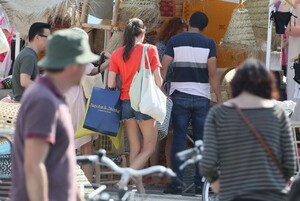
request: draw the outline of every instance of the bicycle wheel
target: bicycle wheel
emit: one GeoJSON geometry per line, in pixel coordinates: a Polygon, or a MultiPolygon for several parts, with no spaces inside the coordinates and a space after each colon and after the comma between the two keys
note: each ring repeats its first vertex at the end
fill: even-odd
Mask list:
{"type": "Polygon", "coordinates": [[[204,184],[203,182],[202,195],[202,201],[219,201],[219,196],[211,191],[210,187],[210,183],[205,179],[204,184]]]}

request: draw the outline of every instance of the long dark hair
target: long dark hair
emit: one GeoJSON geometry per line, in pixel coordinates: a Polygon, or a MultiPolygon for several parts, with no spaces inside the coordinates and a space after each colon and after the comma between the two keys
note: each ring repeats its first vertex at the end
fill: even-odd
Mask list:
{"type": "Polygon", "coordinates": [[[126,61],[129,59],[129,55],[135,44],[135,38],[145,31],[144,25],[143,21],[137,18],[133,18],[129,20],[125,28],[124,37],[124,46],[125,46],[123,54],[123,60],[126,61]]]}
{"type": "Polygon", "coordinates": [[[177,34],[182,32],[184,28],[188,28],[187,27],[185,20],[184,20],[179,17],[175,17],[173,18],[172,18],[168,21],[164,22],[164,23],[158,33],[155,42],[163,41],[166,45],[167,43],[171,37],[177,34]]]}

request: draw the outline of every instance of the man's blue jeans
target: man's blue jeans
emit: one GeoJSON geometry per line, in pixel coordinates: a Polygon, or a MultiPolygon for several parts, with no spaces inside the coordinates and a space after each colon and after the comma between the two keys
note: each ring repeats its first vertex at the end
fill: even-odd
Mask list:
{"type": "MultiPolygon", "coordinates": [[[[179,171],[179,167],[182,163],[178,161],[175,157],[178,152],[185,150],[186,141],[189,123],[191,119],[193,133],[192,137],[194,141],[201,139],[203,139],[203,130],[205,119],[210,107],[210,103],[209,99],[199,96],[192,95],[184,93],[177,91],[175,91],[172,95],[173,106],[172,111],[172,120],[173,132],[174,138],[173,136],[172,151],[172,167],[173,171],[177,174],[178,178],[182,180],[183,176],[183,171],[179,171]]],[[[195,180],[195,185],[201,185],[201,174],[200,176],[198,165],[196,165],[195,180]]]]}

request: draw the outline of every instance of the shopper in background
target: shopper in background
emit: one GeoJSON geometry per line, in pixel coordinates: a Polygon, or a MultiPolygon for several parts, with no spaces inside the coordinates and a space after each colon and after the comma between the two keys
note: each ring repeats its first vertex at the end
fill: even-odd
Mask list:
{"type": "Polygon", "coordinates": [[[215,107],[210,111],[206,120],[204,134],[204,147],[203,158],[200,163],[201,172],[213,185],[220,184],[220,200],[225,201],[263,201],[267,200],[278,201],[283,201],[287,200],[287,192],[285,188],[288,180],[295,172],[295,153],[292,141],[292,134],[289,120],[284,111],[273,103],[272,98],[276,98],[278,95],[275,78],[271,73],[267,71],[263,63],[255,59],[248,59],[237,70],[230,84],[233,99],[230,100],[221,105],[215,107]],[[264,147],[255,136],[250,127],[243,119],[236,107],[239,108],[250,123],[262,137],[274,155],[277,161],[279,161],[280,168],[276,165],[268,154],[264,147]]]}
{"type": "MultiPolygon", "coordinates": [[[[166,49],[166,46],[168,42],[171,37],[184,31],[186,31],[187,27],[185,20],[182,19],[178,17],[174,17],[169,20],[165,21],[161,28],[160,29],[157,34],[155,46],[157,47],[159,57],[160,61],[161,62],[166,49]]],[[[173,139],[173,131],[171,123],[170,125],[165,148],[166,164],[167,167],[171,168],[171,147],[173,139]]],[[[170,84],[172,80],[173,70],[173,66],[171,62],[170,64],[166,75],[166,79],[164,80],[163,89],[168,94],[169,94],[170,84]]],[[[151,165],[155,165],[158,164],[158,161],[160,149],[160,143],[158,140],[157,145],[155,152],[151,158],[150,161],[151,165]]]]}
{"type": "Polygon", "coordinates": [[[14,63],[12,77],[12,93],[13,91],[12,98],[13,100],[18,102],[20,101],[25,90],[27,88],[32,84],[35,79],[39,74],[39,70],[37,66],[37,55],[46,48],[47,37],[50,35],[50,25],[46,23],[38,22],[32,24],[29,30],[28,37],[29,42],[27,47],[24,48],[18,55],[14,63]]]}
{"type": "MultiPolygon", "coordinates": [[[[130,167],[134,169],[142,169],[155,150],[157,139],[157,132],[156,121],[149,116],[133,110],[130,103],[129,90],[134,76],[139,69],[144,47],[143,41],[145,34],[145,27],[143,21],[136,18],[134,18],[129,20],[125,27],[124,38],[124,46],[114,51],[111,57],[108,79],[108,88],[116,88],[116,76],[120,75],[122,84],[121,87],[121,119],[124,123],[125,129],[128,136],[130,151],[129,159],[130,161],[130,167]]],[[[156,47],[152,45],[149,45],[147,52],[149,60],[150,66],[148,66],[148,61],[145,62],[146,68],[150,68],[153,73],[156,84],[161,87],[162,83],[162,79],[160,75],[160,69],[161,65],[159,59],[156,47]]],[[[140,193],[144,193],[145,192],[141,178],[137,178],[135,182],[140,193]]]]}
{"type": "Polygon", "coordinates": [[[46,70],[46,75],[37,79],[25,92],[21,101],[21,105],[17,119],[12,158],[12,176],[11,201],[48,201],[52,200],[59,201],[75,201],[79,199],[76,187],[76,161],[74,147],[74,132],[68,106],[66,104],[64,95],[71,87],[79,85],[87,64],[96,61],[99,57],[91,52],[88,40],[73,30],[63,30],[55,32],[49,39],[47,46],[46,56],[39,62],[39,66],[46,70]]]}
{"type": "MultiPolygon", "coordinates": [[[[70,110],[71,117],[74,130],[75,132],[80,127],[85,115],[86,98],[85,98],[82,85],[77,86],[73,86],[66,94],[66,101],[70,110]]],[[[79,149],[82,155],[91,155],[93,152],[93,140],[95,140],[98,135],[92,135],[92,131],[90,135],[86,135],[75,140],[75,149],[79,149]]],[[[105,54],[106,60],[104,63],[96,67],[92,63],[88,63],[85,68],[84,75],[96,75],[101,76],[101,72],[108,68],[109,64],[109,60],[110,54],[105,52],[102,53],[105,54]]],[[[90,182],[92,182],[93,174],[93,168],[91,164],[83,164],[82,168],[86,176],[90,182]]],[[[89,38],[87,33],[82,29],[76,27],[71,29],[75,30],[79,34],[80,34],[87,39],[89,38]]]]}
{"type": "MultiPolygon", "coordinates": [[[[219,82],[216,65],[216,46],[214,41],[202,34],[203,30],[208,26],[208,18],[203,12],[195,12],[191,17],[189,21],[189,31],[177,35],[170,38],[168,42],[164,57],[163,57],[161,73],[165,79],[169,64],[173,61],[173,77],[171,83],[170,94],[173,102],[172,115],[173,136],[172,151],[172,168],[179,178],[183,179],[183,171],[179,170],[180,162],[176,160],[176,154],[185,149],[188,130],[190,119],[192,124],[193,136],[193,140],[195,141],[203,138],[203,128],[205,119],[210,107],[210,84],[217,97],[217,102],[221,104],[221,96],[219,88],[219,82]]],[[[195,183],[195,194],[202,194],[202,178],[199,174],[198,166],[196,167],[194,183],[195,183]]],[[[182,190],[181,184],[174,182],[164,191],[166,193],[181,194],[182,190]]]]}

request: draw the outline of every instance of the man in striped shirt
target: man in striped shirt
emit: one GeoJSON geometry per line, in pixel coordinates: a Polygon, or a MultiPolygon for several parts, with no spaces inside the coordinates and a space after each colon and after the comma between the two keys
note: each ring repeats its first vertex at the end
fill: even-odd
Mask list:
{"type": "MultiPolygon", "coordinates": [[[[208,18],[203,12],[195,12],[191,17],[189,23],[189,31],[184,33],[179,34],[171,38],[168,43],[162,63],[161,73],[163,78],[165,77],[169,63],[173,60],[174,70],[174,75],[171,85],[170,94],[173,101],[172,118],[173,132],[174,136],[172,146],[172,170],[177,173],[179,179],[182,179],[183,172],[179,170],[180,163],[175,158],[175,154],[185,149],[186,136],[190,120],[191,119],[193,134],[193,140],[195,141],[203,138],[203,127],[205,119],[210,107],[210,83],[217,98],[217,102],[221,104],[221,96],[219,88],[219,83],[216,66],[216,46],[213,40],[202,35],[202,33],[208,24],[208,18]]],[[[182,188],[179,184],[173,183],[164,191],[166,193],[181,194],[182,188]]],[[[201,177],[198,168],[196,168],[195,179],[195,189],[196,193],[201,193],[201,177]]]]}

